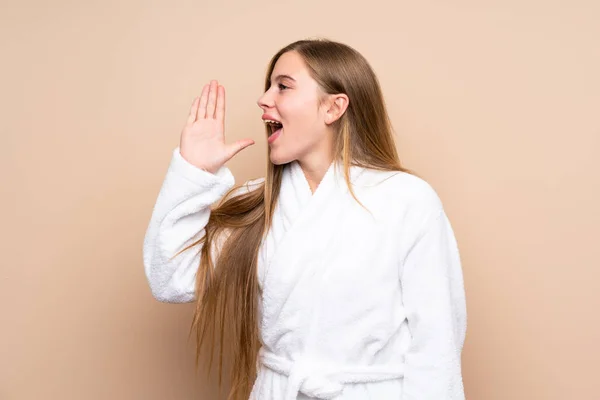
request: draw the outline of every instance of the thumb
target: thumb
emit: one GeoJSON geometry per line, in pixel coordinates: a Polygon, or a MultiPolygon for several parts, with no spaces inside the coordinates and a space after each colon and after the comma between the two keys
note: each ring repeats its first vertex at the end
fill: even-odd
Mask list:
{"type": "Polygon", "coordinates": [[[228,159],[231,159],[233,157],[242,150],[249,146],[255,144],[254,140],[250,139],[243,139],[235,142],[228,146],[227,153],[228,159]]]}

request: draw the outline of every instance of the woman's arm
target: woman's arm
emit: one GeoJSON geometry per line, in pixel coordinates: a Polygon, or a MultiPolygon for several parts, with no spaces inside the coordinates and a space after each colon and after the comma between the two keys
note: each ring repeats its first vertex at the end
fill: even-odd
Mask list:
{"type": "Polygon", "coordinates": [[[192,302],[195,297],[195,277],[200,263],[200,247],[198,246],[187,250],[173,258],[177,252],[202,237],[211,212],[211,205],[221,199],[234,185],[234,178],[229,169],[223,166],[214,175],[197,167],[184,160],[178,148],[174,150],[170,165],[158,196],[146,233],[143,246],[143,259],[145,271],[153,296],[159,301],[175,303],[192,302]]]}
{"type": "Polygon", "coordinates": [[[464,392],[461,369],[461,354],[466,332],[466,305],[462,270],[459,252],[452,227],[444,211],[440,210],[428,220],[425,228],[409,251],[404,261],[401,276],[404,306],[407,314],[408,326],[412,337],[412,341],[405,358],[406,366],[402,400],[464,400],[464,392]]]}

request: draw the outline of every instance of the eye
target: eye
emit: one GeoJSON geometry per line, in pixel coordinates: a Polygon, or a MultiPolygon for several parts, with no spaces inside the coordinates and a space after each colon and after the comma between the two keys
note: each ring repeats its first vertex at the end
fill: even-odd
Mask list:
{"type": "Polygon", "coordinates": [[[286,86],[280,83],[279,82],[278,87],[280,90],[284,90],[288,88],[290,88],[286,86]]]}

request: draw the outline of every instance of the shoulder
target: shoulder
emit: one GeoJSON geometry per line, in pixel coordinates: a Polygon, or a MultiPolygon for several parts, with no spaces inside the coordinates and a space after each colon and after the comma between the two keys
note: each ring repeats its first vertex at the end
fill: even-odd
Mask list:
{"type": "Polygon", "coordinates": [[[411,210],[416,212],[429,213],[438,213],[443,207],[441,199],[437,192],[429,182],[422,178],[410,173],[399,171],[380,171],[369,169],[364,173],[359,186],[364,186],[367,190],[371,187],[373,194],[391,210],[400,209],[407,211],[411,210]]]}
{"type": "Polygon", "coordinates": [[[384,225],[388,225],[399,237],[403,238],[399,247],[401,254],[405,254],[417,240],[425,234],[446,213],[441,199],[434,187],[426,179],[410,173],[398,171],[377,171],[369,170],[371,184],[376,184],[372,187],[371,202],[367,207],[375,212],[384,225]]]}
{"type": "Polygon", "coordinates": [[[359,200],[385,225],[391,226],[406,238],[419,236],[424,229],[433,221],[437,219],[444,211],[442,200],[432,185],[424,179],[411,173],[399,171],[380,171],[369,169],[363,173],[356,189],[359,200]]]}

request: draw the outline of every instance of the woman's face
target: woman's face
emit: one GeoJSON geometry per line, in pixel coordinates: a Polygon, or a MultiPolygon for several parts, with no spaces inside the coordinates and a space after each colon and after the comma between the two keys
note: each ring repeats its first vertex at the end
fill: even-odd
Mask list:
{"type": "Polygon", "coordinates": [[[256,101],[263,112],[263,120],[270,120],[277,121],[280,125],[272,126],[268,140],[270,148],[270,158],[272,163],[280,165],[296,160],[312,164],[321,164],[330,160],[332,152],[333,134],[326,122],[327,115],[325,102],[320,102],[323,93],[316,82],[310,75],[300,55],[292,51],[283,54],[276,63],[270,79],[271,87],[256,101]]]}

